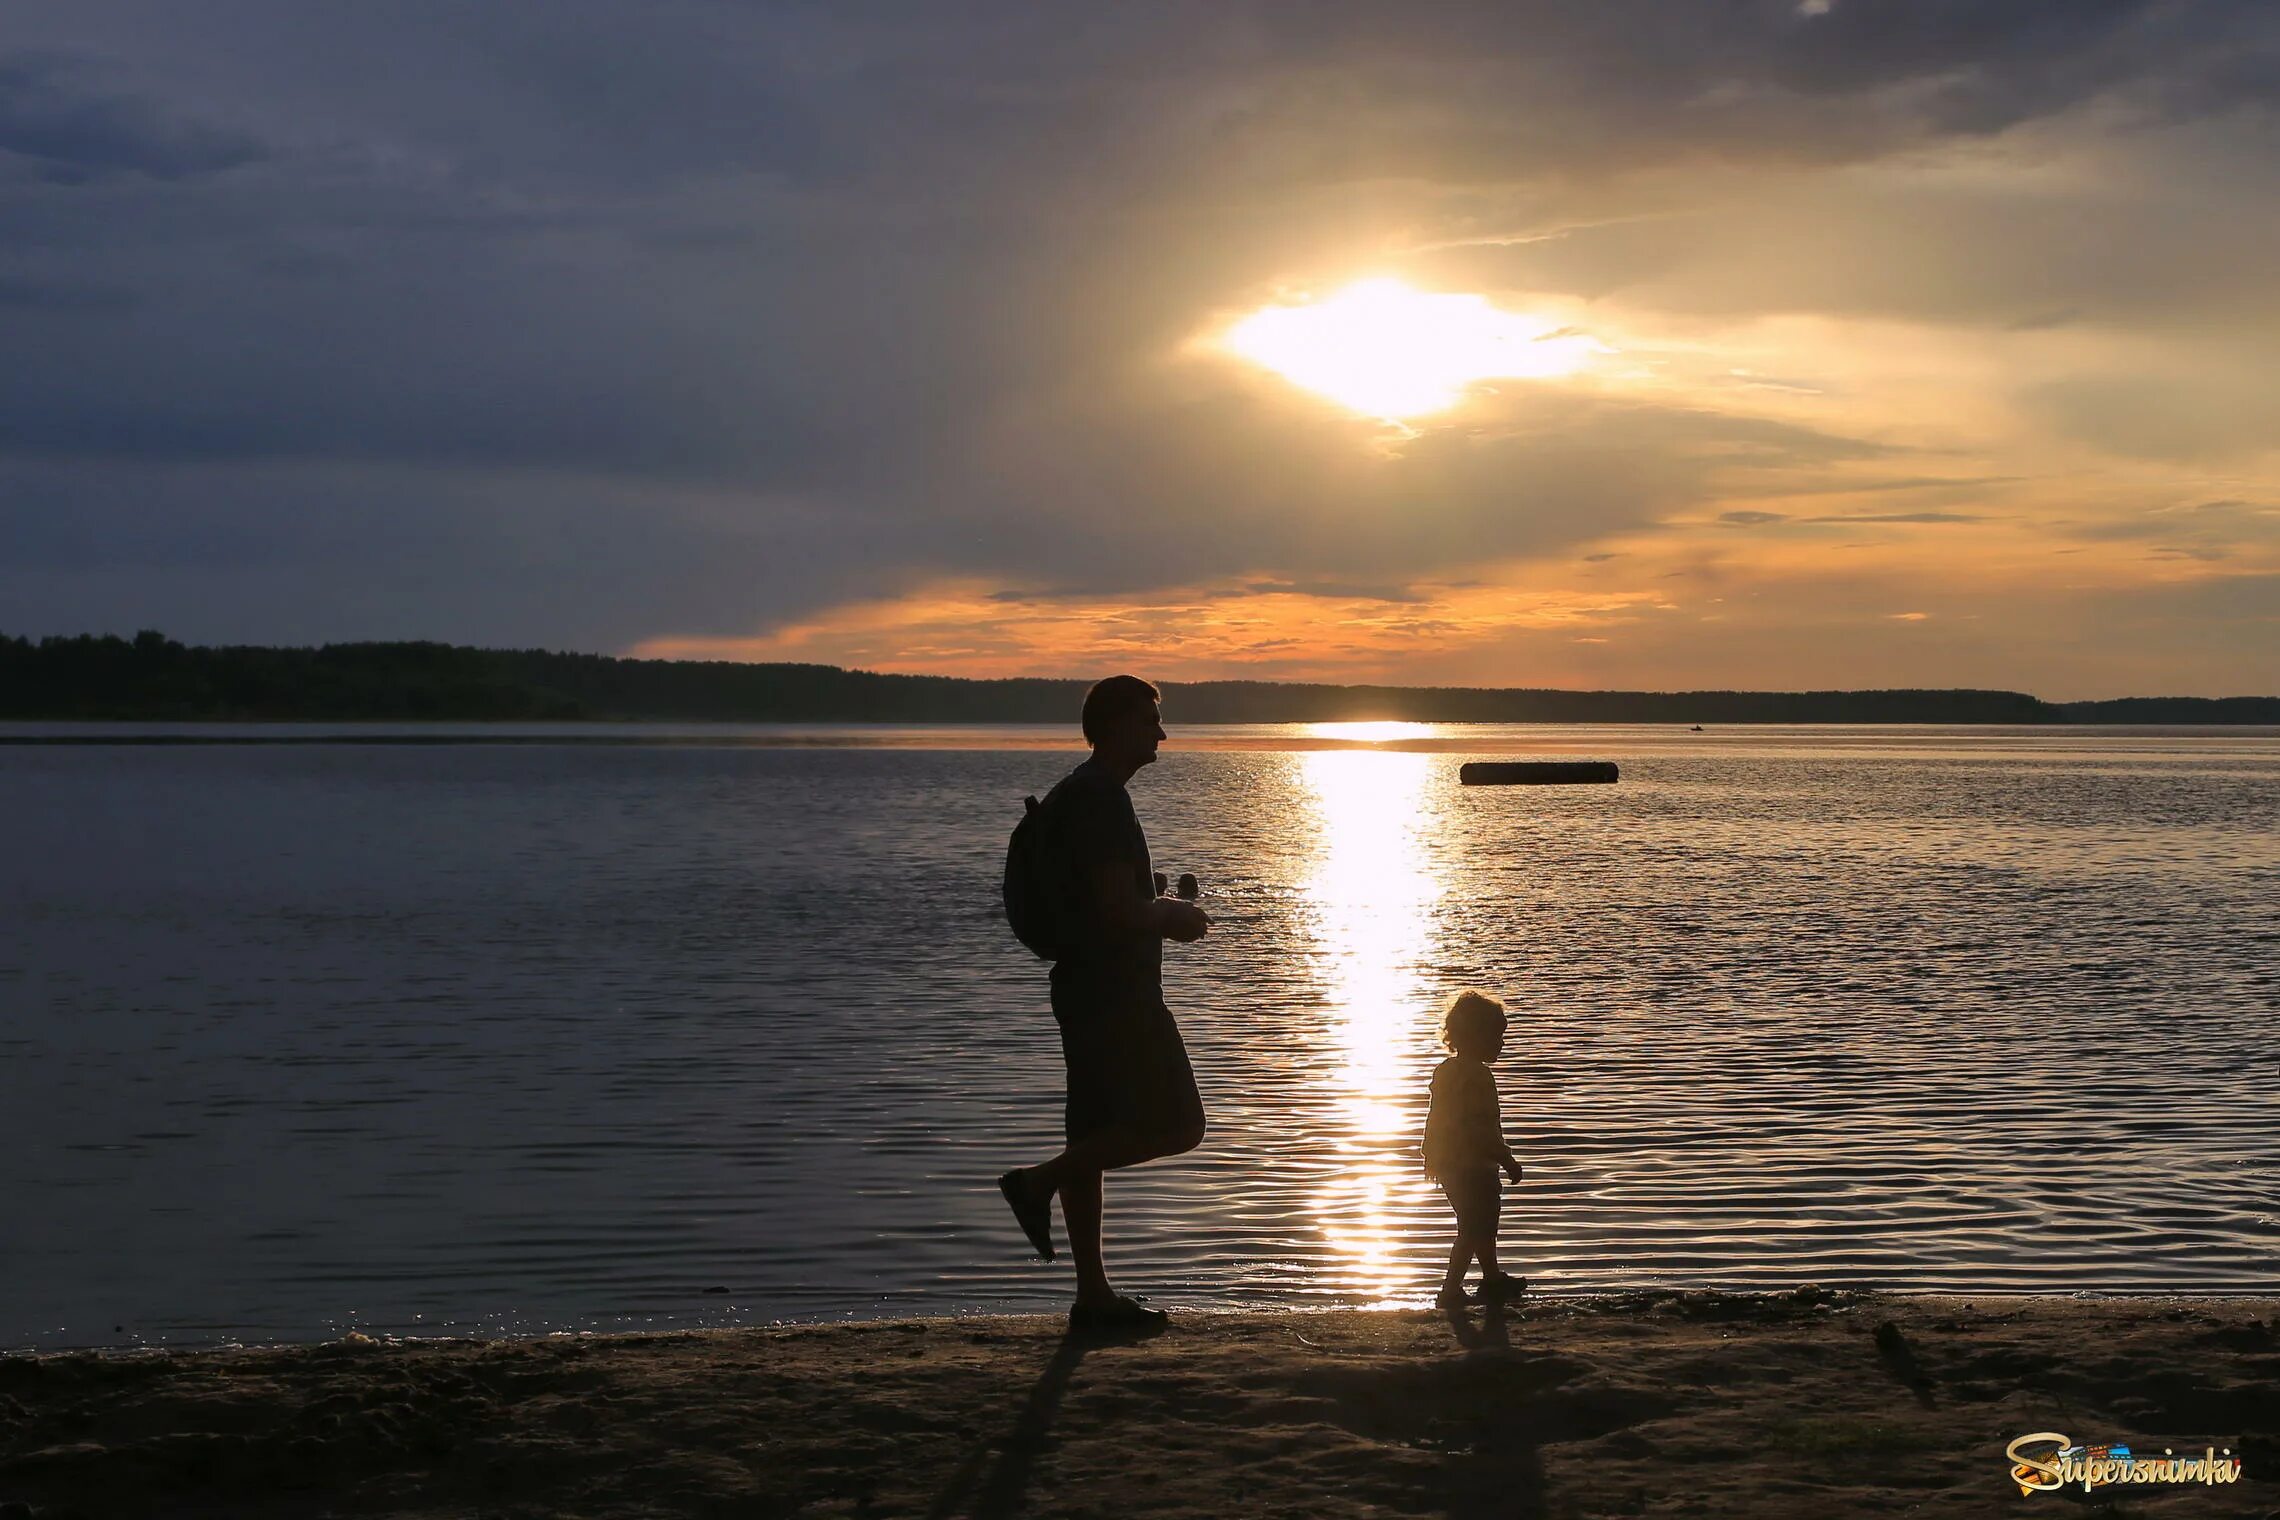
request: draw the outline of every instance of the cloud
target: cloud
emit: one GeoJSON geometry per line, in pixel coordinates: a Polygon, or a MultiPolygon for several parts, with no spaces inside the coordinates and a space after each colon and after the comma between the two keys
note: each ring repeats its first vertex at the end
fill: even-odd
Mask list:
{"type": "Polygon", "coordinates": [[[1799,522],[1821,524],[1958,524],[1983,522],[1989,520],[1982,515],[1931,511],[1878,514],[1856,514],[1797,518],[1799,522]]]}
{"type": "Polygon", "coordinates": [[[1139,591],[1194,582],[1237,568],[1278,569],[1290,580],[1379,585],[1385,575],[1450,577],[1485,563],[1582,545],[1746,484],[1881,456],[1882,445],[1780,422],[1545,390],[1480,406],[1468,431],[1437,431],[1388,447],[1375,424],[1338,415],[1284,389],[1216,377],[1196,374],[1195,389],[1154,403],[1143,393],[1109,390],[1075,404],[1008,418],[980,449],[991,497],[969,506],[937,498],[938,513],[972,512],[974,556],[954,569],[978,572],[1015,550],[1068,571],[1087,588],[1139,591]],[[988,511],[1007,500],[1036,504],[1017,546],[988,511]]]}
{"type": "Polygon", "coordinates": [[[2184,561],[2211,564],[2247,557],[2280,557],[2280,509],[2240,499],[2224,499],[2180,506],[2160,505],[2086,521],[2070,521],[2052,525],[2053,533],[2073,542],[2092,544],[2145,545],[2144,556],[2151,561],[2184,561]]]}
{"type": "MultiPolygon", "coordinates": [[[[70,632],[136,622],[219,642],[315,642],[364,638],[447,638],[515,647],[625,648],[673,623],[749,627],[754,607],[802,608],[912,590],[925,578],[847,552],[847,524],[832,508],[791,499],[763,500],[714,488],[562,475],[487,474],[331,461],[211,462],[190,470],[168,462],[0,461],[0,602],[7,632],[70,632]]],[[[905,528],[921,560],[947,550],[936,529],[921,521],[905,528]]]]}
{"type": "Polygon", "coordinates": [[[106,92],[91,77],[96,71],[65,57],[21,51],[0,56],[0,168],[11,154],[27,162],[41,181],[71,187],[127,173],[169,182],[238,167],[266,157],[266,150],[253,139],[166,112],[145,99],[106,92]]]}
{"type": "Polygon", "coordinates": [[[1936,511],[1799,516],[1760,510],[1735,510],[1719,513],[1717,520],[1723,523],[1750,526],[1788,522],[1813,525],[1877,524],[1954,524],[1984,522],[1988,519],[1980,515],[1936,511]]]}
{"type": "Polygon", "coordinates": [[[139,303],[131,291],[64,280],[40,281],[0,279],[0,307],[23,311],[45,310],[78,313],[125,311],[139,303]]]}
{"type": "Polygon", "coordinates": [[[2141,367],[2125,372],[2083,373],[2029,387],[2021,397],[2028,411],[2063,436],[2090,444],[2108,453],[2142,459],[2205,463],[2247,460],[2280,448],[2280,403],[2257,359],[2269,362],[2270,352],[2260,351],[2235,363],[2213,362],[2204,353],[2197,364],[2156,375],[2141,367]]]}
{"type": "Polygon", "coordinates": [[[1414,587],[1397,585],[1325,581],[1302,582],[1275,580],[1247,582],[1241,589],[1244,594],[1287,594],[1328,599],[1402,603],[1423,601],[1423,594],[1414,587]]]}

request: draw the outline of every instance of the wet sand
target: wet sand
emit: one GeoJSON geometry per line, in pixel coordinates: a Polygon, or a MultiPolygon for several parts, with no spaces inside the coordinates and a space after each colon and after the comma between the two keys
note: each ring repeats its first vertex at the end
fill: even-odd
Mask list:
{"type": "Polygon", "coordinates": [[[0,1519],[132,1516],[1071,1516],[1688,1516],[1793,1517],[2063,1514],[2229,1517],[2280,1514],[2280,1298],[1895,1296],[1805,1291],[1770,1296],[1648,1293],[1540,1298],[1495,1318],[1422,1311],[1192,1314],[1145,1341],[1069,1340],[1056,1319],[967,1318],[513,1341],[345,1341],[316,1346],[0,1357],[0,1519]],[[2140,1485],[2024,1496],[2006,1477],[2005,1444],[2042,1430],[2153,1453],[2230,1447],[2244,1471],[2232,1485],[2140,1485]]]}

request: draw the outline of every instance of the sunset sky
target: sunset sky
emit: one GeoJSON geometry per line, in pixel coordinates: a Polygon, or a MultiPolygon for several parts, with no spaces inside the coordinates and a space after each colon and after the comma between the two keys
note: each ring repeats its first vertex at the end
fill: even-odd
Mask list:
{"type": "Polygon", "coordinates": [[[32,635],[156,627],[195,643],[401,638],[968,674],[1141,675],[1619,688],[2005,686],[2052,698],[2280,691],[2280,5],[2065,0],[1163,4],[322,3],[318,0],[0,2],[0,631],[32,635]]]}

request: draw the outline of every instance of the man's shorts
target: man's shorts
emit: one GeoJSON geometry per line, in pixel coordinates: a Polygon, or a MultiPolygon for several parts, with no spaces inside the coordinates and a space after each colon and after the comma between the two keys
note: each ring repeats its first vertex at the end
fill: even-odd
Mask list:
{"type": "Polygon", "coordinates": [[[1203,1126],[1204,1112],[1192,1068],[1175,1019],[1158,994],[1095,994],[1056,986],[1052,997],[1067,1069],[1065,1136],[1072,1142],[1098,1130],[1119,1126],[1158,1136],[1203,1126]]]}
{"type": "Polygon", "coordinates": [[[1493,1168],[1482,1169],[1468,1168],[1440,1177],[1440,1185],[1455,1214],[1459,1233],[1470,1238],[1494,1238],[1500,1221],[1501,1187],[1498,1172],[1493,1168]]]}

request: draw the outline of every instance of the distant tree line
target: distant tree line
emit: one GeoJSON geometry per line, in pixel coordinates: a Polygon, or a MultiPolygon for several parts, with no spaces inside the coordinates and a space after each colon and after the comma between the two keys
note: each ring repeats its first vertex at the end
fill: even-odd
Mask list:
{"type": "MultiPolygon", "coordinates": [[[[114,720],[694,720],[760,722],[1073,722],[1086,682],[1031,678],[988,680],[851,671],[827,665],[640,660],[538,650],[495,650],[422,642],[336,644],[316,648],[190,647],[148,629],[134,636],[0,637],[0,718],[114,720]]],[[[1367,686],[1223,681],[1163,684],[1169,710],[1184,724],[1330,721],[1773,723],[2280,723],[2280,697],[2141,698],[2052,704],[2022,693],[1972,690],[1593,692],[1532,689],[1367,686]]]]}

